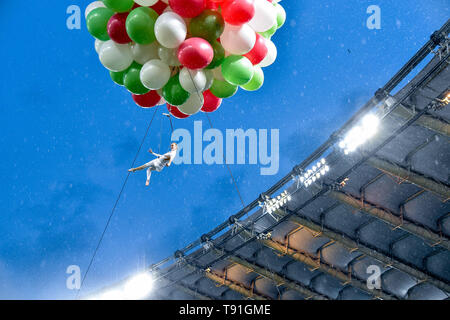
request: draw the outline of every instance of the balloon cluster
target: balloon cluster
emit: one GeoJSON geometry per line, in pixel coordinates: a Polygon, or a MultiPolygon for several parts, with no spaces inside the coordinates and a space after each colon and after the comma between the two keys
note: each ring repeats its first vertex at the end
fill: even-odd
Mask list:
{"type": "Polygon", "coordinates": [[[110,72],[112,80],[130,91],[136,104],[142,107],[147,108],[167,103],[167,108],[172,115],[178,118],[186,118],[200,111],[213,112],[217,110],[224,99],[235,95],[239,87],[249,91],[257,91],[264,83],[264,74],[262,68],[271,65],[276,60],[277,50],[270,37],[286,22],[286,12],[277,0],[105,0],[92,2],[86,9],[87,29],[96,38],[95,47],[101,62],[110,72]]]}

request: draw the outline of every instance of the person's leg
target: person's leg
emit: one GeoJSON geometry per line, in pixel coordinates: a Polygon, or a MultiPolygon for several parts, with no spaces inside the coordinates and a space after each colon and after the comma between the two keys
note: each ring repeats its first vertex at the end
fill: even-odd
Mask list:
{"type": "Polygon", "coordinates": [[[134,168],[129,169],[128,171],[130,172],[134,172],[142,170],[149,168],[152,164],[152,160],[151,162],[149,162],[141,166],[134,168]]]}
{"type": "Polygon", "coordinates": [[[155,169],[151,166],[147,168],[147,175],[146,186],[149,186],[150,181],[152,172],[155,169]]]}

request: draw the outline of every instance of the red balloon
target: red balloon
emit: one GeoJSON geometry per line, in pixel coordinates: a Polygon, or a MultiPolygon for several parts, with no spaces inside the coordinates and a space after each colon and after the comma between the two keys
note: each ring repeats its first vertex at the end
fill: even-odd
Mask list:
{"type": "Polygon", "coordinates": [[[183,113],[176,107],[169,104],[167,104],[167,108],[170,114],[176,118],[179,119],[184,119],[189,117],[189,115],[183,113]]]}
{"type": "Polygon", "coordinates": [[[161,99],[160,95],[158,94],[156,90],[152,90],[145,94],[141,95],[132,94],[133,99],[137,105],[144,108],[148,108],[156,106],[161,99]]]}
{"type": "Polygon", "coordinates": [[[158,13],[158,15],[161,15],[168,6],[167,4],[162,1],[158,1],[157,3],[150,7],[158,13]]]}
{"type": "Polygon", "coordinates": [[[263,37],[257,33],[256,34],[256,41],[254,46],[252,50],[243,56],[249,59],[252,63],[254,65],[256,65],[263,61],[266,56],[268,52],[268,50],[264,37],[263,37]]]}
{"type": "Polygon", "coordinates": [[[126,21],[128,14],[128,12],[124,13],[117,13],[112,16],[108,22],[107,29],[107,31],[111,39],[112,40],[117,43],[122,44],[126,44],[131,42],[132,41],[128,35],[126,29],[126,21]]]}
{"type": "Polygon", "coordinates": [[[214,56],[214,52],[212,47],[209,42],[201,38],[195,37],[186,40],[181,44],[178,50],[178,58],[181,64],[186,67],[190,69],[202,69],[208,66],[211,62],[214,56]]]}
{"type": "Polygon", "coordinates": [[[213,95],[210,90],[207,90],[203,92],[204,100],[204,104],[202,108],[201,107],[201,111],[208,113],[216,111],[220,106],[223,100],[213,95]]]}
{"type": "Polygon", "coordinates": [[[255,9],[254,0],[225,0],[223,4],[221,5],[223,18],[228,23],[232,25],[241,25],[250,21],[254,17],[255,13],[255,9]]]}
{"type": "Polygon", "coordinates": [[[206,0],[206,9],[217,10],[219,7],[220,3],[218,2],[216,2],[212,0],[206,0]]]}
{"type": "Polygon", "coordinates": [[[199,15],[203,12],[206,7],[206,0],[169,0],[169,4],[173,11],[179,15],[185,18],[191,18],[195,17],[199,15]]]}

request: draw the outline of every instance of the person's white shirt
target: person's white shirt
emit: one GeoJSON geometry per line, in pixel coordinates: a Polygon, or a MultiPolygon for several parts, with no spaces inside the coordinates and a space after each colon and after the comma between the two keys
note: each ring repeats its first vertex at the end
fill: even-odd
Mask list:
{"type": "Polygon", "coordinates": [[[176,154],[176,150],[171,150],[173,151],[170,151],[165,154],[161,155],[156,155],[159,157],[153,161],[155,161],[154,164],[156,168],[156,171],[160,171],[170,162],[175,158],[176,154]]]}

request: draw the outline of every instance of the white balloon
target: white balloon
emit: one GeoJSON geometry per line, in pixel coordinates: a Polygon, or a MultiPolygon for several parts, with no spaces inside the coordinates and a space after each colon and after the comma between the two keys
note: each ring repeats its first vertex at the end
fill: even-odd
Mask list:
{"type": "Polygon", "coordinates": [[[249,24],[256,32],[264,32],[270,29],[276,23],[277,15],[276,8],[271,3],[266,0],[255,0],[255,14],[249,24]]]}
{"type": "Polygon", "coordinates": [[[158,50],[158,52],[159,58],[170,66],[180,66],[181,64],[178,58],[177,52],[178,52],[177,48],[171,49],[161,46],[160,46],[158,50]]]}
{"type": "Polygon", "coordinates": [[[118,72],[126,70],[133,62],[133,58],[131,48],[129,44],[118,44],[111,40],[108,40],[101,46],[99,56],[101,63],[109,70],[114,72],[118,72]]]}
{"type": "Polygon", "coordinates": [[[91,11],[97,8],[102,7],[106,7],[103,2],[104,1],[94,1],[87,6],[85,10],[85,18],[87,18],[87,17],[91,11]]]}
{"type": "Polygon", "coordinates": [[[159,16],[155,24],[155,34],[158,41],[162,46],[169,48],[175,48],[179,46],[186,38],[187,32],[187,28],[185,22],[182,17],[177,14],[173,12],[167,12],[159,16]]]}
{"type": "Polygon", "coordinates": [[[204,69],[203,71],[204,71],[206,78],[207,79],[206,84],[204,88],[204,90],[206,90],[210,89],[213,83],[214,79],[214,75],[213,71],[208,69],[204,69]]]}
{"type": "Polygon", "coordinates": [[[207,79],[205,73],[201,70],[191,70],[187,68],[183,68],[179,74],[179,78],[180,84],[183,88],[185,90],[190,93],[199,93],[203,92],[207,83],[207,79]]]}
{"type": "Polygon", "coordinates": [[[254,30],[246,24],[244,24],[241,26],[234,26],[229,24],[225,24],[224,31],[220,37],[221,43],[225,50],[232,54],[237,55],[242,55],[247,53],[252,50],[256,42],[256,34],[254,30]]]}
{"type": "Polygon", "coordinates": [[[147,62],[153,59],[159,59],[158,51],[159,47],[158,43],[156,41],[150,44],[146,45],[144,45],[136,44],[132,45],[132,51],[134,60],[140,64],[143,65],[147,62]]]}
{"type": "Polygon", "coordinates": [[[141,70],[140,75],[140,79],[143,85],[147,88],[153,90],[161,89],[168,81],[170,79],[171,73],[170,67],[162,61],[158,59],[153,59],[144,64],[141,70]]]}
{"type": "Polygon", "coordinates": [[[223,76],[221,68],[221,66],[219,66],[212,70],[214,78],[218,80],[224,81],[226,79],[223,76]]]}
{"type": "Polygon", "coordinates": [[[133,1],[139,5],[144,6],[151,6],[157,3],[159,1],[157,0],[135,0],[133,1]]]}
{"type": "Polygon", "coordinates": [[[268,52],[266,56],[263,60],[259,65],[261,67],[266,67],[271,65],[276,61],[277,55],[277,49],[275,45],[271,40],[267,39],[266,40],[266,45],[268,49],[268,52]]]}
{"type": "Polygon", "coordinates": [[[100,52],[101,47],[105,42],[98,39],[96,39],[95,42],[95,49],[98,55],[100,52]]]}
{"type": "Polygon", "coordinates": [[[180,106],[177,107],[181,112],[185,114],[192,115],[198,113],[202,107],[204,103],[204,98],[202,94],[203,93],[194,93],[196,94],[191,94],[189,98],[185,103],[180,106]]]}

